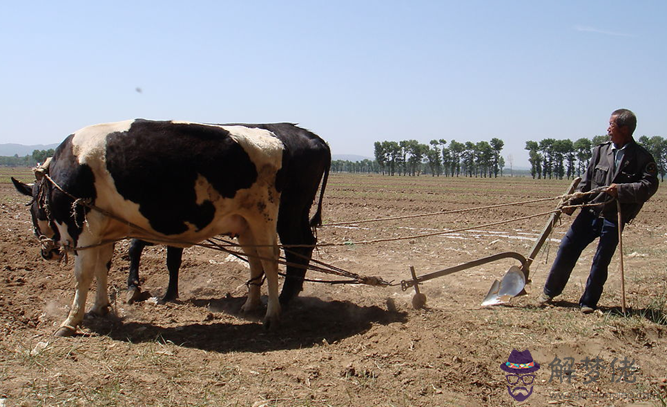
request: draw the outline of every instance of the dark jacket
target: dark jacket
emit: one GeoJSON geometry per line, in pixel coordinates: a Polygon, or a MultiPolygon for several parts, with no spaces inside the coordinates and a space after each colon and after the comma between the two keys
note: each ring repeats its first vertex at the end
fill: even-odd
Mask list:
{"type": "MultiPolygon", "coordinates": [[[[592,157],[586,172],[582,178],[577,190],[581,192],[586,192],[596,188],[608,186],[615,182],[618,186],[618,199],[621,205],[622,220],[624,224],[630,222],[640,211],[644,203],[656,192],[658,187],[657,166],[653,157],[646,149],[632,140],[626,146],[622,161],[617,169],[613,171],[614,156],[611,141],[599,145],[594,148],[592,157]]],[[[617,222],[617,205],[610,195],[604,193],[587,195],[580,199],[572,200],[571,204],[609,202],[604,205],[592,207],[595,212],[612,221],[617,222]]]]}

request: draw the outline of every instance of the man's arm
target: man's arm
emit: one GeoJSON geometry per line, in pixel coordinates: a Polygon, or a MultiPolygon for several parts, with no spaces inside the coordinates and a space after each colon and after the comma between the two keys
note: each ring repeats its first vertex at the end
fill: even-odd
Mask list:
{"type": "Polygon", "coordinates": [[[607,188],[606,192],[610,195],[616,198],[622,203],[642,203],[647,201],[657,190],[659,184],[657,166],[651,155],[645,157],[641,166],[641,178],[636,182],[612,184],[607,188]]]}

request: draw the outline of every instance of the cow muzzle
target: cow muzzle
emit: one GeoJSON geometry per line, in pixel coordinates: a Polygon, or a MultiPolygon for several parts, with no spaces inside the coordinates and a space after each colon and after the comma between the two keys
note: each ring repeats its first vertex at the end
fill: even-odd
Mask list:
{"type": "Polygon", "coordinates": [[[49,251],[41,250],[41,256],[46,260],[54,260],[59,261],[61,260],[63,256],[59,249],[53,249],[49,251]]]}
{"type": "Polygon", "coordinates": [[[43,236],[39,236],[41,247],[41,256],[46,260],[61,260],[63,256],[61,251],[57,244],[55,243],[54,239],[43,236]]]}

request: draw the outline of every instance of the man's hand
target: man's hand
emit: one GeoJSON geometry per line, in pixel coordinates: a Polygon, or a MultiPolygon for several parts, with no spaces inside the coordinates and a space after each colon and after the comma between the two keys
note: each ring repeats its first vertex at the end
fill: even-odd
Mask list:
{"type": "Polygon", "coordinates": [[[571,206],[567,206],[563,208],[562,207],[562,212],[569,216],[570,216],[575,212],[576,208],[576,207],[571,206]]]}
{"type": "Polygon", "coordinates": [[[560,208],[561,212],[569,216],[573,214],[576,210],[576,206],[572,206],[572,199],[567,200],[569,201],[563,202],[563,203],[560,208]]]}
{"type": "Polygon", "coordinates": [[[605,192],[615,198],[619,197],[618,196],[618,185],[614,183],[613,182],[610,186],[605,189],[605,192]]]}

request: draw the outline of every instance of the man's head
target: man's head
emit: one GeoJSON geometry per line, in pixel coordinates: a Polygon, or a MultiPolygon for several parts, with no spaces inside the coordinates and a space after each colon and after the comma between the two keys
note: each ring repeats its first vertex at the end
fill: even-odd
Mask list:
{"type": "Polygon", "coordinates": [[[635,130],[637,123],[636,115],[631,111],[627,109],[619,109],[612,112],[609,122],[608,133],[610,139],[616,147],[620,148],[632,140],[632,136],[635,130]]]}
{"type": "Polygon", "coordinates": [[[526,400],[533,392],[533,383],[535,376],[533,373],[540,369],[539,363],[535,362],[532,357],[529,350],[520,352],[515,349],[510,354],[508,361],[500,365],[501,369],[506,372],[507,388],[511,397],[520,402],[526,400]]]}

